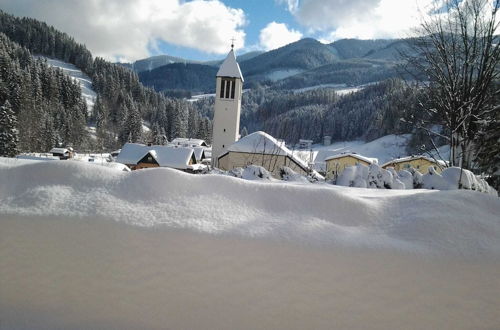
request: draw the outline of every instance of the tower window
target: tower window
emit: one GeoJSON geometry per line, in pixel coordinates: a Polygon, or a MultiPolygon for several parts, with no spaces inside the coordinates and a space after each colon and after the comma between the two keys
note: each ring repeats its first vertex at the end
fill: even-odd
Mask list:
{"type": "Polygon", "coordinates": [[[224,132],[226,132],[226,129],[223,129],[224,132]]]}
{"type": "Polygon", "coordinates": [[[225,91],[225,87],[226,81],[225,79],[221,79],[221,85],[220,94],[220,98],[224,98],[225,91]]]}
{"type": "Polygon", "coordinates": [[[231,83],[231,99],[234,99],[235,97],[235,80],[232,80],[231,83]]]}
{"type": "Polygon", "coordinates": [[[226,84],[225,98],[229,98],[230,94],[230,90],[231,82],[228,80],[226,80],[227,86],[226,84]]]}
{"type": "Polygon", "coordinates": [[[220,92],[219,96],[221,99],[223,98],[230,99],[228,98],[234,99],[235,97],[235,91],[236,87],[235,78],[223,78],[221,79],[220,92]]]}
{"type": "Polygon", "coordinates": [[[222,145],[222,148],[225,148],[225,145],[222,145]]]}

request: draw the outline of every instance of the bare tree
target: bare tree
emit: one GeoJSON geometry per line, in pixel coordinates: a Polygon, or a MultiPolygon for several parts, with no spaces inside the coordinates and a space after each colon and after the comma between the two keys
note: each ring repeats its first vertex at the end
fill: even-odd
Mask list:
{"type": "Polygon", "coordinates": [[[473,142],[479,124],[489,113],[500,110],[495,101],[495,95],[499,94],[498,85],[493,84],[499,76],[498,66],[500,62],[500,41],[495,35],[499,24],[497,16],[500,4],[500,0],[434,0],[434,7],[422,21],[416,36],[410,43],[410,51],[405,51],[403,55],[409,72],[420,80],[424,80],[425,99],[420,102],[427,118],[432,118],[433,122],[442,125],[444,129],[444,137],[450,144],[450,165],[471,169],[474,161],[475,149],[473,142]]]}

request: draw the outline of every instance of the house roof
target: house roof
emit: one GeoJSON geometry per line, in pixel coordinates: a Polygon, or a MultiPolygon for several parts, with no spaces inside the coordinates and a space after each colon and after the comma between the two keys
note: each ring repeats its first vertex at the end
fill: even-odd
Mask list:
{"type": "Polygon", "coordinates": [[[172,140],[171,144],[177,145],[181,145],[186,144],[190,146],[205,146],[207,145],[205,140],[200,139],[182,138],[174,138],[176,139],[172,140]]]}
{"type": "Polygon", "coordinates": [[[445,162],[441,160],[436,160],[430,157],[422,155],[414,155],[410,156],[394,159],[383,164],[382,167],[389,166],[387,165],[405,162],[407,162],[418,159],[424,159],[432,163],[436,163],[442,166],[446,166],[446,162],[445,162]]]}
{"type": "Polygon", "coordinates": [[[186,169],[191,168],[189,162],[194,156],[194,152],[192,148],[188,148],[163,146],[149,146],[133,143],[126,143],[117,157],[116,162],[129,165],[135,165],[145,156],[149,153],[158,163],[162,167],[169,167],[179,169],[186,169]]]}
{"type": "Polygon", "coordinates": [[[257,131],[246,136],[242,138],[233,144],[228,148],[228,151],[238,152],[253,153],[276,155],[292,155],[292,153],[289,149],[285,147],[285,143],[279,141],[270,135],[266,133],[261,131],[257,131]]]}
{"type": "Polygon", "coordinates": [[[222,64],[219,69],[216,75],[218,77],[227,77],[238,78],[244,81],[239,65],[236,60],[236,59],[233,48],[231,50],[222,64]]]}
{"type": "Polygon", "coordinates": [[[195,157],[198,162],[205,158],[206,158],[206,154],[203,152],[205,152],[205,148],[201,147],[197,147],[193,148],[193,149],[195,157]]]}
{"type": "Polygon", "coordinates": [[[53,148],[48,152],[52,153],[63,154],[68,153],[71,151],[67,148],[53,148]]]}
{"type": "Polygon", "coordinates": [[[331,160],[338,159],[346,157],[352,157],[368,163],[370,164],[374,163],[378,163],[378,159],[376,158],[371,158],[360,155],[356,153],[341,153],[339,154],[338,154],[325,158],[324,162],[331,160]]]}

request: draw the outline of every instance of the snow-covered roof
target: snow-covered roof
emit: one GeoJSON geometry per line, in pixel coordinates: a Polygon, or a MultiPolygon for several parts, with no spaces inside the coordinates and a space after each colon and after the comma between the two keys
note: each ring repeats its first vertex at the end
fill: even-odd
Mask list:
{"type": "Polygon", "coordinates": [[[382,167],[389,166],[387,165],[405,162],[407,162],[418,159],[424,159],[430,162],[440,164],[438,165],[446,166],[446,162],[445,162],[441,160],[436,160],[430,157],[423,155],[413,155],[411,156],[403,157],[391,160],[382,165],[382,167]]]}
{"type": "Polygon", "coordinates": [[[376,158],[371,158],[360,155],[356,153],[341,153],[336,155],[335,155],[325,158],[325,162],[330,160],[343,158],[346,157],[352,157],[366,162],[370,164],[374,163],[378,163],[378,159],[376,158]]]}
{"type": "Polygon", "coordinates": [[[48,152],[52,153],[61,154],[65,154],[70,152],[71,151],[67,148],[53,148],[48,152]]]}
{"type": "Polygon", "coordinates": [[[228,149],[228,151],[233,152],[254,153],[258,154],[277,155],[288,156],[305,169],[309,168],[308,167],[307,163],[295,155],[286,147],[284,142],[280,141],[268,134],[262,131],[257,131],[242,138],[233,144],[228,149]]]}
{"type": "Polygon", "coordinates": [[[204,153],[205,151],[205,148],[201,147],[197,147],[193,148],[193,149],[195,157],[198,162],[207,157],[206,156],[204,153]]]}
{"type": "Polygon", "coordinates": [[[285,147],[285,143],[279,141],[270,135],[262,131],[257,131],[246,136],[242,138],[233,144],[228,148],[228,151],[238,152],[253,153],[265,154],[278,155],[291,155],[292,153],[289,149],[285,147]]]}
{"type": "Polygon", "coordinates": [[[169,144],[178,145],[182,145],[186,144],[190,146],[205,146],[207,145],[206,141],[201,139],[183,138],[176,138],[169,144]]]}
{"type": "Polygon", "coordinates": [[[238,78],[244,81],[239,65],[236,60],[236,59],[233,48],[231,50],[219,69],[216,76],[219,77],[229,77],[238,78]]]}
{"type": "Polygon", "coordinates": [[[163,146],[149,146],[133,143],[126,143],[117,157],[116,162],[129,165],[136,164],[145,156],[149,153],[158,163],[162,167],[169,167],[179,169],[185,169],[190,168],[189,162],[194,156],[194,152],[192,148],[188,148],[163,146]]]}

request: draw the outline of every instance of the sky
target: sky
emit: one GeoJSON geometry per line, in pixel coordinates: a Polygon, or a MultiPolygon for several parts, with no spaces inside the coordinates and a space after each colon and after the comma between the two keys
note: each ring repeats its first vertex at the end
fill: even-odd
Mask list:
{"type": "Polygon", "coordinates": [[[13,15],[32,17],[43,21],[72,36],[77,41],[86,45],[95,56],[100,56],[112,61],[128,62],[155,55],[164,54],[197,60],[221,59],[228,52],[233,38],[237,53],[242,54],[250,51],[274,49],[308,36],[327,43],[344,38],[372,39],[381,38],[395,38],[408,36],[412,28],[417,25],[422,14],[433,0],[189,0],[0,0],[0,9],[13,15]]]}

